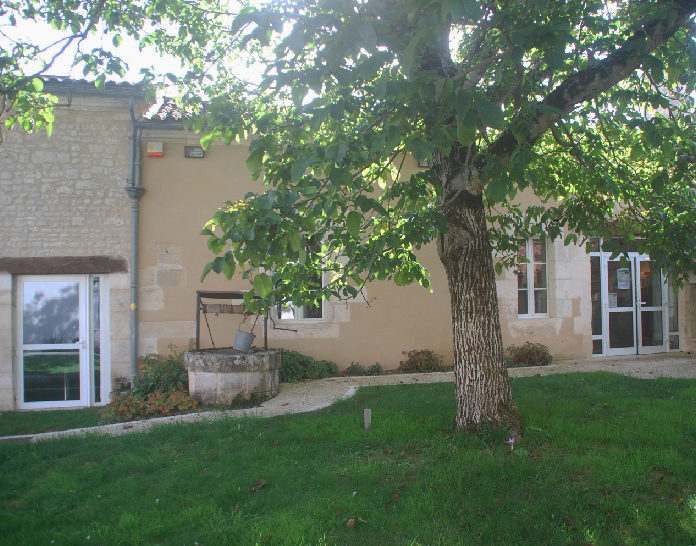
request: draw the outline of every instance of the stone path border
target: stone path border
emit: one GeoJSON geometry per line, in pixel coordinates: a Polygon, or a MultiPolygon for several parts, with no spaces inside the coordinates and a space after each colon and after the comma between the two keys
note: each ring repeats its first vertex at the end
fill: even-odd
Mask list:
{"type": "MultiPolygon", "coordinates": [[[[255,408],[241,410],[213,411],[157,418],[147,420],[35,434],[0,437],[0,442],[33,442],[94,433],[112,435],[146,431],[154,426],[180,422],[196,422],[229,416],[234,417],[248,416],[269,417],[290,413],[298,413],[314,411],[331,405],[334,401],[353,396],[359,386],[402,384],[453,382],[454,378],[452,371],[422,374],[400,374],[364,377],[342,377],[303,382],[295,384],[281,384],[278,396],[255,408]]],[[[658,355],[621,357],[563,361],[546,367],[513,368],[509,370],[509,377],[542,376],[559,373],[607,371],[639,378],[671,377],[676,378],[696,378],[696,356],[686,353],[669,353],[658,355]]]]}

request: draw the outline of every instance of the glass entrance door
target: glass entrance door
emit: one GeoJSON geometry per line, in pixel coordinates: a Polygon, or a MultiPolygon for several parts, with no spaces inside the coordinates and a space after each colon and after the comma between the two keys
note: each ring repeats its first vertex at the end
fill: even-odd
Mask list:
{"type": "MultiPolygon", "coordinates": [[[[602,332],[603,355],[610,356],[667,352],[666,320],[667,316],[667,286],[659,268],[645,255],[629,252],[629,258],[611,260],[605,256],[601,261],[602,295],[602,320],[597,320],[602,332]]],[[[598,336],[593,324],[593,344],[598,336]]],[[[593,353],[602,354],[601,350],[593,353]]],[[[593,312],[593,320],[597,314],[593,312]]]]}
{"type": "Polygon", "coordinates": [[[83,276],[63,276],[41,277],[20,277],[18,289],[20,309],[19,343],[20,351],[19,358],[20,372],[19,377],[19,408],[87,406],[90,400],[89,385],[89,369],[87,323],[87,278],[83,276]]]}
{"type": "Polygon", "coordinates": [[[634,265],[633,260],[611,260],[605,259],[603,270],[605,271],[604,296],[606,313],[605,330],[604,336],[607,356],[636,354],[635,307],[634,278],[634,265]]]}

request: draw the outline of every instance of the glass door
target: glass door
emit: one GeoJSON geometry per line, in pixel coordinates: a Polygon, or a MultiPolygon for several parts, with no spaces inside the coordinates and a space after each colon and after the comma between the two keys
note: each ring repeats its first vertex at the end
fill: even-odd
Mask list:
{"type": "Polygon", "coordinates": [[[604,336],[605,342],[605,355],[610,356],[636,354],[635,307],[634,284],[634,260],[619,259],[611,260],[605,257],[603,270],[605,275],[604,292],[604,297],[606,316],[604,336]]]}
{"type": "Polygon", "coordinates": [[[667,315],[665,311],[665,303],[667,299],[665,293],[666,286],[661,272],[647,256],[641,256],[635,258],[635,269],[638,274],[636,285],[638,318],[637,322],[639,347],[638,354],[645,354],[665,352],[668,350],[667,343],[668,339],[665,333],[665,319],[667,315]]]}
{"type": "Polygon", "coordinates": [[[87,352],[89,343],[87,304],[87,276],[47,276],[19,277],[18,292],[20,310],[19,317],[19,395],[18,406],[24,408],[88,406],[90,402],[89,360],[87,352]]]}

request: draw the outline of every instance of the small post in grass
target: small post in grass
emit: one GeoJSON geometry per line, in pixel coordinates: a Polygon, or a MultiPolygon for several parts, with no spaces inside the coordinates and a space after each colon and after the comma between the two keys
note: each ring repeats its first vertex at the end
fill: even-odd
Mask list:
{"type": "Polygon", "coordinates": [[[371,426],[371,409],[364,409],[364,426],[365,430],[369,429],[371,426]]]}

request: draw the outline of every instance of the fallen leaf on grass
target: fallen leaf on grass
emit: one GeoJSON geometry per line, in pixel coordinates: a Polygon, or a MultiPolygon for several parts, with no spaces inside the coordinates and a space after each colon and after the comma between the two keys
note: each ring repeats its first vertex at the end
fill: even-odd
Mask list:
{"type": "Polygon", "coordinates": [[[583,541],[582,544],[582,546],[594,546],[594,544],[586,541],[583,541]]]}
{"type": "Polygon", "coordinates": [[[461,516],[463,514],[463,510],[461,509],[457,512],[457,516],[461,516]]]}
{"type": "Polygon", "coordinates": [[[406,483],[400,483],[402,484],[398,484],[394,487],[402,489],[406,487],[406,483]]]}
{"type": "Polygon", "coordinates": [[[483,533],[481,533],[476,537],[476,541],[481,541],[482,537],[483,537],[483,533]]]}
{"type": "Polygon", "coordinates": [[[392,502],[397,502],[400,500],[400,496],[398,493],[394,493],[391,497],[392,502]]]}
{"type": "Polygon", "coordinates": [[[275,440],[273,443],[274,447],[276,445],[278,445],[282,442],[279,440],[275,440]]]}
{"type": "Polygon", "coordinates": [[[235,506],[234,511],[235,513],[239,511],[241,504],[242,503],[237,503],[235,506]]]}
{"type": "Polygon", "coordinates": [[[499,504],[501,503],[500,499],[496,498],[494,499],[494,503],[499,504]]]}
{"type": "Polygon", "coordinates": [[[205,468],[206,469],[203,469],[202,473],[206,473],[209,472],[209,469],[205,468]]]}
{"type": "Polygon", "coordinates": [[[256,479],[257,486],[249,488],[248,492],[256,492],[263,488],[267,485],[267,481],[263,480],[256,479]]]}
{"type": "Polygon", "coordinates": [[[609,510],[606,510],[606,512],[613,521],[615,519],[615,515],[614,515],[613,511],[609,510]]]}
{"type": "Polygon", "coordinates": [[[272,535],[267,535],[262,538],[262,542],[266,542],[272,538],[272,535]]]}
{"type": "Polygon", "coordinates": [[[351,529],[354,529],[355,527],[355,519],[349,519],[347,522],[347,527],[351,529]]]}
{"type": "Polygon", "coordinates": [[[343,511],[339,509],[335,511],[335,515],[338,516],[342,515],[343,511]]]}

